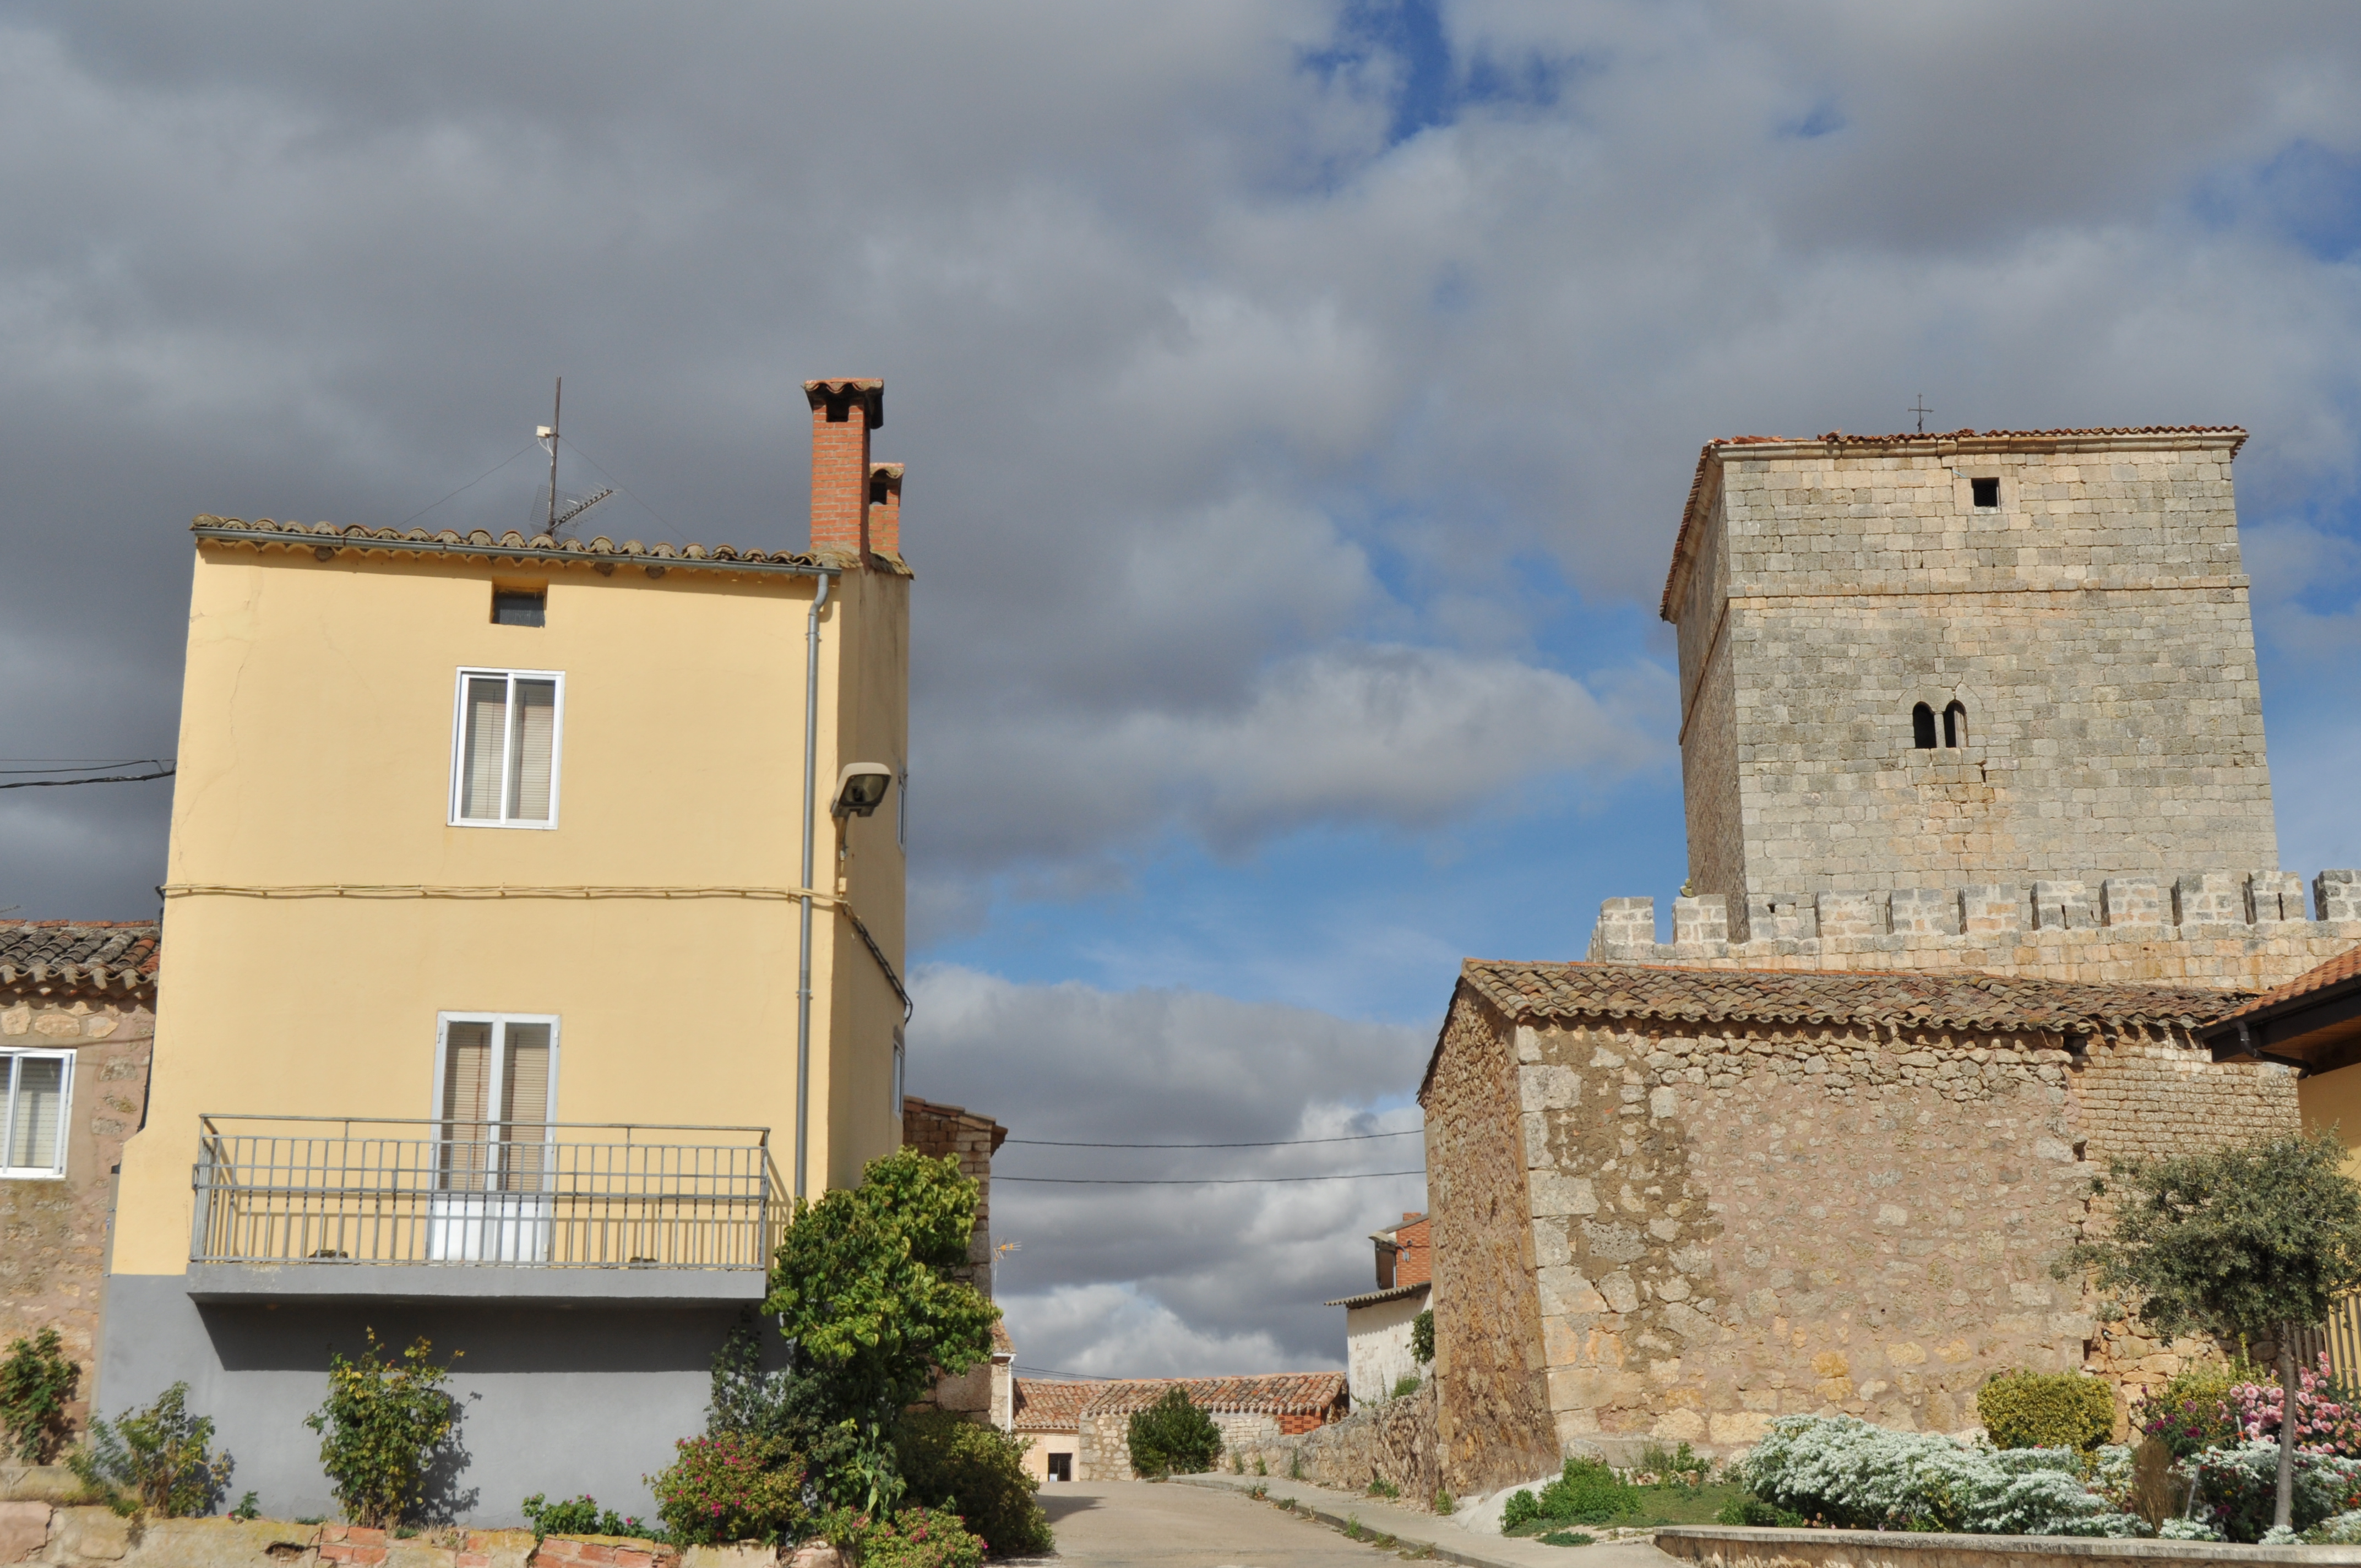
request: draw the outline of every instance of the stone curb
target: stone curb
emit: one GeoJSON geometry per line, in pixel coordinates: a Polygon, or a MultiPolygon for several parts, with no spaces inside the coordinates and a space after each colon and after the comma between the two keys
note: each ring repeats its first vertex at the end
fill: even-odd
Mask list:
{"type": "MultiPolygon", "coordinates": [[[[1245,1494],[1260,1486],[1273,1501],[1293,1501],[1297,1512],[1341,1530],[1356,1517],[1366,1532],[1390,1536],[1405,1547],[1428,1548],[1433,1558],[1471,1568],[1537,1568],[1543,1563],[1576,1568],[1568,1549],[1510,1539],[1480,1537],[1448,1525],[1435,1517],[1392,1506],[1385,1501],[1282,1478],[1208,1475],[1171,1477],[1174,1483],[1245,1494]]],[[[1612,1563],[1604,1553],[1616,1552],[1627,1561],[1673,1562],[1655,1552],[1643,1536],[1582,1548],[1582,1563],[1612,1563]]]]}
{"type": "Polygon", "coordinates": [[[2093,1538],[2012,1536],[1669,1525],[1655,1532],[1659,1550],[1680,1561],[1703,1563],[1769,1562],[1818,1563],[1874,1563],[1905,1568],[1912,1563],[2004,1563],[2034,1559],[2120,1565],[2124,1568],[2157,1563],[2361,1564],[2361,1548],[2340,1546],[2268,1547],[2213,1542],[2093,1538]],[[1789,1555],[1783,1548],[1808,1548],[1809,1555],[1789,1555]]]}

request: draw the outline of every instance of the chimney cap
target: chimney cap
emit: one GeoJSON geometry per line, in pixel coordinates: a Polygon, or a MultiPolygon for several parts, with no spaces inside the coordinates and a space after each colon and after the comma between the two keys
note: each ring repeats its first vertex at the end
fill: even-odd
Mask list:
{"type": "Polygon", "coordinates": [[[849,401],[857,395],[862,402],[869,429],[877,429],[883,426],[883,379],[874,378],[826,378],[805,381],[804,386],[809,406],[817,411],[826,402],[841,400],[849,401]]]}
{"type": "Polygon", "coordinates": [[[879,477],[898,481],[904,477],[905,465],[901,463],[873,462],[870,466],[870,474],[873,478],[879,477]]]}

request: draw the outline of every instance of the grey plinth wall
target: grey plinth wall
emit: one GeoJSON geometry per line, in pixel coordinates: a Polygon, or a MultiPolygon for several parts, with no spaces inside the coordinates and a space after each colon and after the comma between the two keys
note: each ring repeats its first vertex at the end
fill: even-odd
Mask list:
{"type": "Polygon", "coordinates": [[[216,1421],[215,1449],[236,1458],[228,1500],[252,1489],[263,1512],[281,1519],[338,1514],[318,1461],[319,1438],[302,1423],[323,1402],[331,1352],[357,1355],[371,1327],[381,1343],[396,1351],[423,1334],[454,1372],[448,1387],[460,1401],[462,1459],[434,1478],[435,1517],[482,1526],[522,1525],[521,1500],[536,1491],[556,1498],[588,1493],[621,1513],[653,1517],[654,1501],[643,1479],[670,1463],[675,1440],[703,1431],[713,1354],[750,1301],[656,1304],[617,1299],[566,1304],[524,1298],[377,1299],[298,1296],[203,1301],[192,1299],[190,1276],[115,1276],[109,1282],[103,1354],[104,1417],[146,1405],[173,1381],[188,1382],[190,1409],[216,1421]]]}

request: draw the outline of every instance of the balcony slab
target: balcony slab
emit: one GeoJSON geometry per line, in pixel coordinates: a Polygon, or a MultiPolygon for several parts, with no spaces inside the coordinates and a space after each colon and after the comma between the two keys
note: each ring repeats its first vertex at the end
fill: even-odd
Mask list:
{"type": "Polygon", "coordinates": [[[641,1267],[557,1267],[490,1265],[399,1265],[302,1261],[280,1264],[192,1263],[186,1275],[188,1297],[199,1303],[277,1303],[310,1300],[510,1304],[562,1307],[709,1307],[757,1302],[767,1294],[767,1274],[755,1269],[706,1270],[641,1267]]]}

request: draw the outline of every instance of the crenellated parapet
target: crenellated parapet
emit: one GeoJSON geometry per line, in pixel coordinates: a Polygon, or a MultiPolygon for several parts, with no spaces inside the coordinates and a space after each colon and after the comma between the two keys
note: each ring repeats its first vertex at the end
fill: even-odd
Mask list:
{"type": "Polygon", "coordinates": [[[1906,970],[1970,970],[2085,981],[2188,982],[2243,991],[2274,987],[2361,943],[2361,870],[2329,870],[2313,878],[2309,912],[2301,878],[2286,872],[2194,872],[2171,879],[2116,876],[2092,884],[2077,880],[1807,894],[1755,894],[1735,903],[1719,894],[1674,899],[1672,942],[1659,942],[1653,897],[1605,900],[1587,953],[1590,960],[1741,969],[1906,970]]]}

